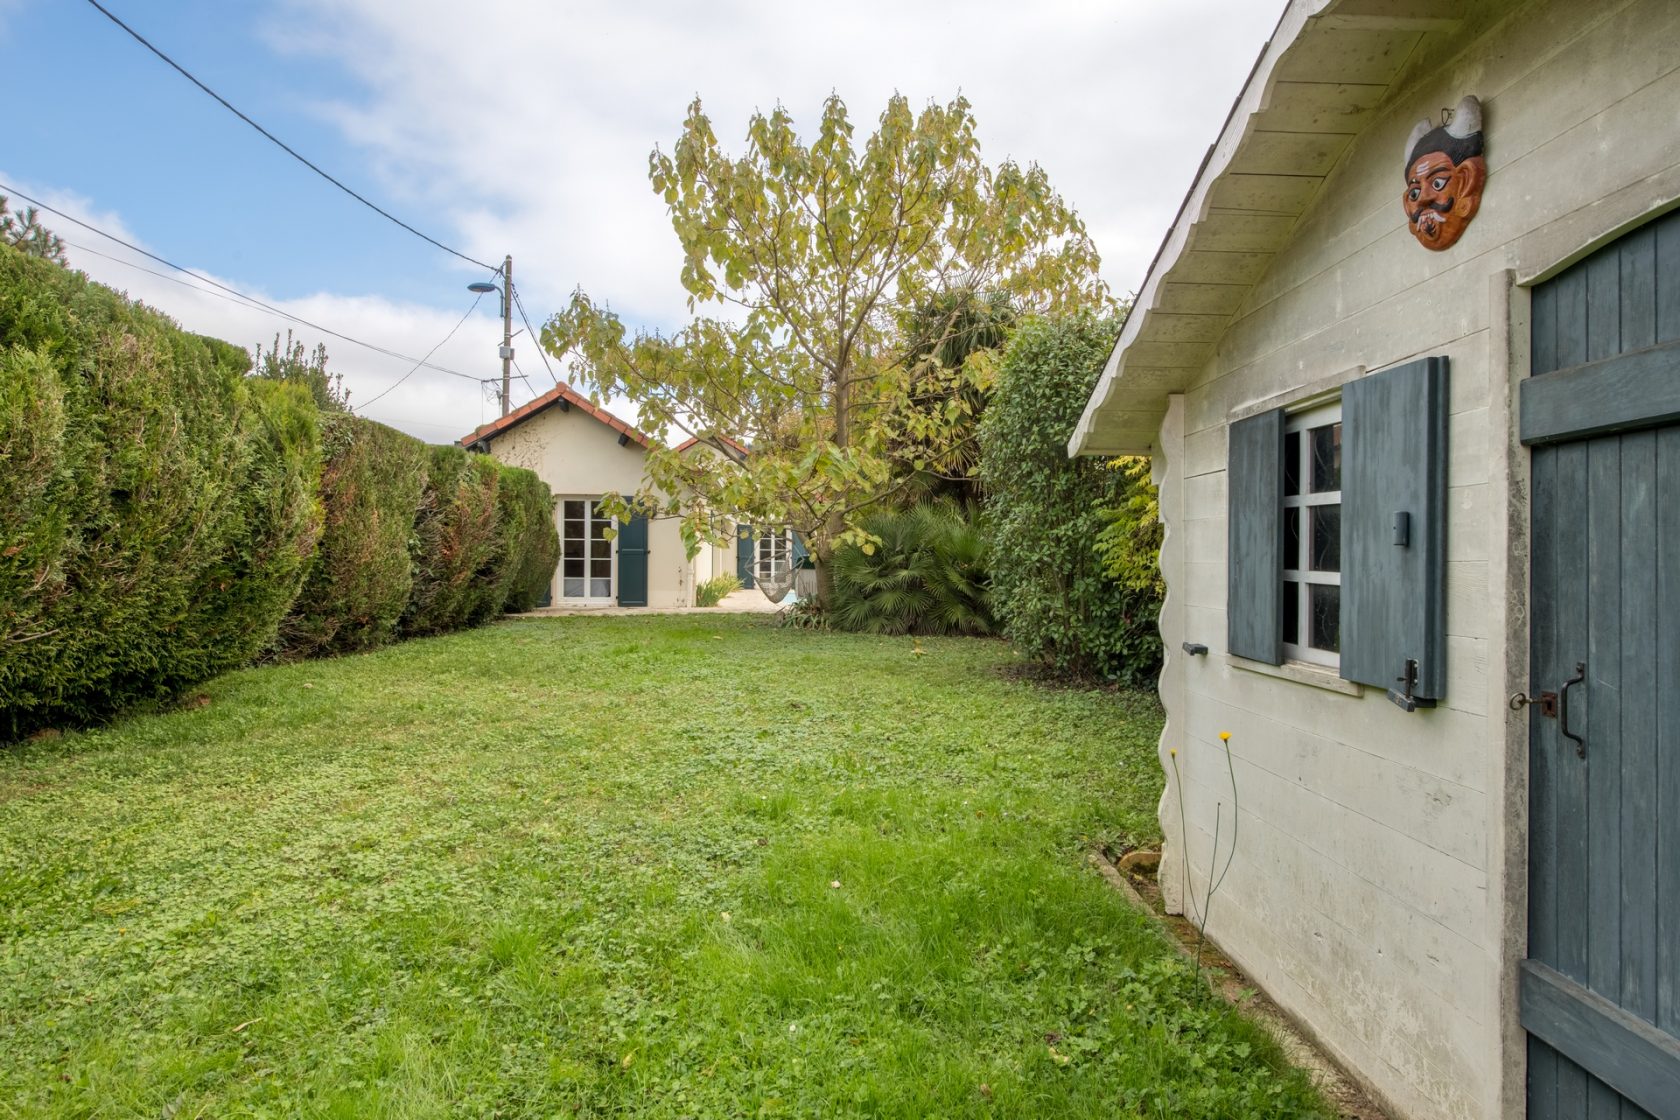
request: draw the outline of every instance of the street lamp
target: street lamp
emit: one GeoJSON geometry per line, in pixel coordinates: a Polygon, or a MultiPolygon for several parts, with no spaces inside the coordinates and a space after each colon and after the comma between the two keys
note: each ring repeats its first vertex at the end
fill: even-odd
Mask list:
{"type": "Polygon", "coordinates": [[[510,409],[511,377],[511,365],[514,353],[511,343],[511,278],[512,264],[510,255],[505,258],[501,271],[502,286],[490,281],[479,281],[468,284],[468,290],[480,294],[500,291],[502,295],[502,313],[504,321],[504,337],[499,353],[502,360],[501,413],[505,417],[510,409]]]}

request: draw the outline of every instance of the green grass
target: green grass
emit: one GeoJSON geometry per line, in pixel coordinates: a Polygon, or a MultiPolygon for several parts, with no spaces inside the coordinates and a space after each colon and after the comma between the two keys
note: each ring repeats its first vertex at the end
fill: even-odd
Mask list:
{"type": "Polygon", "coordinates": [[[1043,689],[1007,679],[1008,648],[992,642],[891,639],[779,630],[760,618],[684,616],[518,621],[351,658],[234,673],[208,687],[209,705],[0,751],[0,1116],[194,1117],[1222,1117],[1323,1115],[1309,1087],[1254,1027],[1221,1006],[1157,934],[1082,862],[1095,840],[1154,838],[1159,711],[1148,696],[1043,689]]]}

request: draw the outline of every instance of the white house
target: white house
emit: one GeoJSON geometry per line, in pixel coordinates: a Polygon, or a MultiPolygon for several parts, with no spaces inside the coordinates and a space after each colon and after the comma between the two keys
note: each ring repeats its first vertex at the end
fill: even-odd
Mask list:
{"type": "Polygon", "coordinates": [[[1165,527],[1165,702],[1162,888],[1173,910],[1208,919],[1208,935],[1402,1118],[1680,1117],[1680,139],[1680,2],[1665,0],[1290,0],[1164,241],[1069,447],[1075,455],[1152,455],[1165,527]]]}
{"type": "MultiPolygon", "coordinates": [[[[692,607],[696,585],[731,572],[749,589],[759,576],[802,557],[803,545],[786,529],[758,529],[726,517],[717,522],[720,541],[701,539],[696,555],[689,557],[676,516],[647,517],[640,514],[621,524],[603,512],[600,501],[608,493],[631,497],[648,482],[646,458],[652,439],[564,383],[458,440],[461,446],[486,453],[505,463],[530,468],[549,485],[556,499],[555,521],[561,540],[561,557],[551,585],[550,603],[561,606],[692,607]]],[[[692,438],[674,448],[684,454],[721,454],[716,447],[692,438]]],[[[724,436],[722,441],[733,453],[748,454],[745,448],[724,436]]]]}
{"type": "Polygon", "coordinates": [[[459,441],[462,446],[488,453],[504,463],[530,468],[549,485],[556,499],[555,521],[561,538],[561,557],[550,590],[554,605],[649,607],[692,606],[696,576],[709,579],[709,568],[690,560],[675,518],[648,518],[640,514],[620,526],[602,512],[599,499],[609,493],[633,496],[647,481],[645,458],[651,438],[562,383],[503,417],[482,426],[459,441]]]}

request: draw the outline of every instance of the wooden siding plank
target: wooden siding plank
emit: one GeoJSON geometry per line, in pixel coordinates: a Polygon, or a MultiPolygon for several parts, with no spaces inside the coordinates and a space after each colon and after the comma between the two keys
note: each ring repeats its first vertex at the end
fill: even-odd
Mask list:
{"type": "Polygon", "coordinates": [[[1522,441],[1528,444],[1553,442],[1680,421],[1680,343],[1673,342],[1523,380],[1519,389],[1519,429],[1522,441]]]}
{"type": "Polygon", "coordinates": [[[1624,352],[1620,334],[1621,319],[1620,258],[1618,246],[1614,244],[1597,252],[1585,262],[1587,313],[1586,361],[1599,361],[1624,352]]]}
{"type": "Polygon", "coordinates": [[[1562,274],[1554,280],[1556,305],[1555,320],[1557,326],[1556,355],[1557,369],[1584,364],[1587,360],[1587,288],[1585,271],[1577,267],[1562,274]]]}
{"type": "MultiPolygon", "coordinates": [[[[1574,594],[1585,598],[1586,683],[1571,690],[1569,705],[1573,730],[1585,737],[1586,759],[1573,758],[1573,744],[1565,740],[1561,748],[1571,753],[1565,761],[1585,770],[1587,859],[1585,886],[1586,963],[1585,982],[1592,990],[1613,1000],[1620,994],[1620,910],[1621,892],[1619,835],[1621,776],[1619,747],[1621,632],[1621,459],[1618,439],[1594,440],[1587,445],[1587,503],[1579,510],[1587,525],[1586,571],[1574,594]]],[[[1572,663],[1559,669],[1573,676],[1572,663]]],[[[1598,1120],[1596,1108],[1588,1114],[1598,1120]]]]}
{"type": "Polygon", "coordinates": [[[1657,637],[1656,680],[1663,683],[1655,696],[1660,707],[1655,730],[1658,769],[1655,806],[1657,970],[1657,1007],[1654,1021],[1669,1033],[1680,1036],[1680,689],[1673,684],[1680,679],[1680,511],[1680,426],[1657,432],[1657,537],[1656,590],[1657,637]]]}
{"type": "MultiPolygon", "coordinates": [[[[1520,1012],[1524,1028],[1555,1046],[1566,1046],[1592,1074],[1662,1120],[1680,1120],[1680,1040],[1674,1039],[1543,964],[1530,960],[1521,965],[1520,1012]]],[[[1560,1109],[1560,1116],[1578,1115],[1560,1109]]]]}
{"type": "MultiPolygon", "coordinates": [[[[1557,958],[1557,760],[1549,724],[1536,705],[1528,708],[1531,740],[1530,795],[1529,956],[1555,965],[1557,958]]],[[[1558,449],[1544,447],[1533,454],[1533,525],[1535,529],[1531,565],[1534,628],[1532,633],[1530,687],[1532,694],[1553,687],[1557,657],[1556,615],[1550,604],[1555,602],[1557,583],[1556,560],[1556,486],[1558,449]]]]}
{"type": "Polygon", "coordinates": [[[1629,234],[1619,244],[1619,261],[1621,301],[1620,308],[1620,351],[1648,349],[1657,343],[1656,227],[1651,225],[1629,234]]]}
{"type": "Polygon", "coordinates": [[[1562,1060],[1554,1049],[1538,1038],[1530,1035],[1528,1039],[1528,1110],[1526,1120],[1559,1120],[1557,1093],[1559,1066],[1562,1060]]]}
{"type": "Polygon", "coordinates": [[[1558,370],[1557,355],[1557,287],[1549,283],[1540,286],[1533,291],[1531,309],[1531,332],[1532,338],[1531,371],[1535,376],[1558,370]]]}
{"type": "Polygon", "coordinates": [[[1230,425],[1228,451],[1228,649],[1232,654],[1276,665],[1282,662],[1282,544],[1281,507],[1284,412],[1279,408],[1230,425]]]}
{"type": "Polygon", "coordinates": [[[1655,223],[1656,258],[1657,342],[1680,341],[1680,209],[1655,223]]]}
{"type": "Polygon", "coordinates": [[[1646,432],[1621,437],[1621,616],[1620,699],[1621,799],[1619,844],[1622,863],[1619,908],[1622,915],[1620,955],[1622,973],[1617,1002],[1631,1012],[1653,1023],[1656,1017],[1656,802],[1657,778],[1656,739],[1657,697],[1663,685],[1657,675],[1657,584],[1656,433],[1646,432]]]}
{"type": "MultiPolygon", "coordinates": [[[[1557,895],[1555,968],[1582,983],[1588,982],[1588,855],[1586,762],[1577,758],[1572,743],[1561,736],[1558,720],[1549,720],[1544,749],[1550,752],[1556,765],[1557,895]]],[[[1587,659],[1588,616],[1587,455],[1585,445],[1573,444],[1560,448],[1557,457],[1556,575],[1551,609],[1558,629],[1552,677],[1541,687],[1559,691],[1576,663],[1587,659]]],[[[1583,695],[1574,714],[1578,722],[1589,715],[1587,697],[1583,695]]]]}

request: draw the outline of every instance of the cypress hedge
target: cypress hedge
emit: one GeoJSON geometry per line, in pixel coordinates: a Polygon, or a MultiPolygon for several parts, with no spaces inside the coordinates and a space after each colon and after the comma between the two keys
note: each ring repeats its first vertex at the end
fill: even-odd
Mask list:
{"type": "Polygon", "coordinates": [[[500,476],[495,461],[451,445],[430,447],[430,467],[410,543],[413,562],[413,589],[400,624],[404,635],[434,634],[465,627],[474,616],[485,617],[496,587],[497,563],[502,542],[499,537],[497,492],[500,476]]]}
{"type": "Polygon", "coordinates": [[[237,346],[184,332],[168,318],[62,267],[0,245],[0,617],[0,742],[42,727],[96,722],[136,703],[164,700],[213,675],[274,653],[301,656],[370,648],[393,639],[404,616],[419,620],[412,632],[437,632],[531,605],[530,585],[545,587],[559,553],[548,489],[534,474],[452,449],[430,449],[414,438],[346,413],[321,413],[305,386],[249,377],[250,357],[237,346]]]}
{"type": "Polygon", "coordinates": [[[367,650],[393,641],[413,588],[410,538],[427,477],[428,457],[426,444],[384,425],[346,413],[322,416],[324,456],[321,483],[324,523],[315,561],[280,631],[285,654],[291,657],[309,657],[367,650]]]}
{"type": "MultiPolygon", "coordinates": [[[[500,466],[501,476],[497,492],[500,515],[499,567],[492,601],[499,599],[504,611],[517,612],[531,610],[545,600],[559,562],[560,544],[554,521],[555,502],[548,486],[527,469],[500,466]]],[[[470,618],[471,623],[483,622],[483,615],[470,618]]]]}
{"type": "Polygon", "coordinates": [[[0,449],[7,464],[0,490],[0,552],[5,558],[0,584],[0,691],[8,717],[0,728],[14,734],[66,717],[99,718],[131,703],[166,696],[210,657],[194,619],[209,573],[240,547],[239,490],[251,460],[239,423],[246,401],[241,370],[202,340],[178,330],[167,318],[58,266],[8,249],[0,255],[0,351],[4,356],[0,449]]]}

